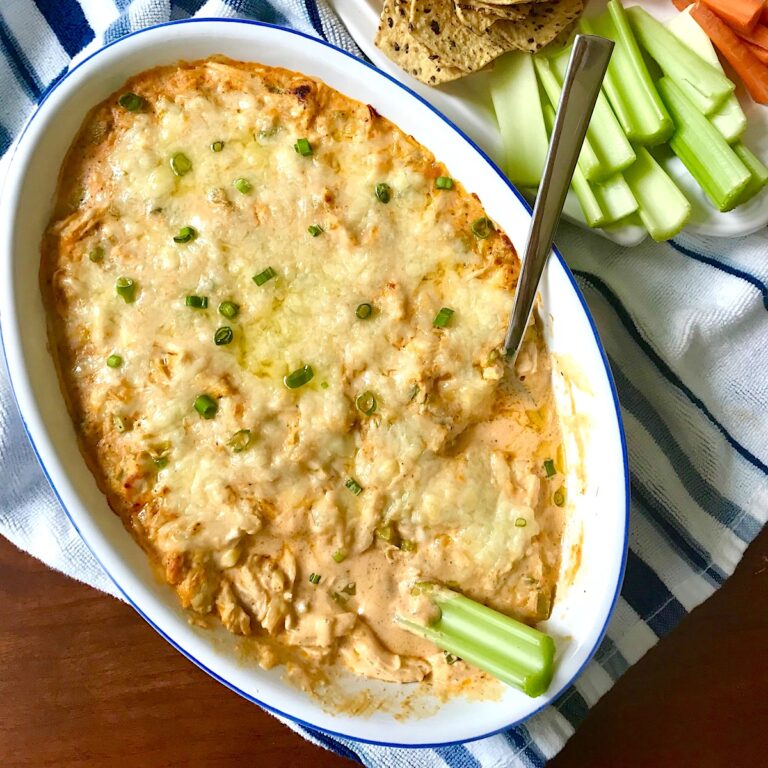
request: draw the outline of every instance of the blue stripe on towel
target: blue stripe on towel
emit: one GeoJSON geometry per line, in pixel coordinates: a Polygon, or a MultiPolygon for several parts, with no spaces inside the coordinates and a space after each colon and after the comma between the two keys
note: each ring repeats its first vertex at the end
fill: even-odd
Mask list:
{"type": "Polygon", "coordinates": [[[434,750],[446,763],[451,768],[483,768],[477,760],[463,745],[453,745],[446,747],[439,747],[434,750]]]}
{"type": "Polygon", "coordinates": [[[315,0],[304,0],[305,7],[312,25],[315,30],[322,38],[328,40],[323,29],[319,11],[315,0]]]}
{"type": "Polygon", "coordinates": [[[606,635],[596,653],[595,658],[613,680],[617,679],[629,668],[629,664],[626,659],[612,640],[606,635]]]}
{"type": "Polygon", "coordinates": [[[762,472],[768,476],[768,466],[737,441],[731,434],[715,417],[700,398],[673,372],[669,366],[642,336],[639,332],[633,320],[618,298],[602,280],[590,272],[575,270],[574,274],[599,292],[613,308],[631,337],[652,361],[664,377],[686,395],[691,402],[698,407],[711,423],[720,431],[731,446],[746,460],[762,472]]]}
{"type": "Polygon", "coordinates": [[[589,707],[584,699],[575,687],[571,686],[554,705],[558,711],[562,714],[575,729],[586,717],[588,713],[589,707]]]}
{"type": "Polygon", "coordinates": [[[4,53],[17,80],[23,89],[31,99],[36,100],[40,97],[42,88],[25,54],[18,45],[15,39],[0,15],[0,53],[4,53]]]}
{"type": "Polygon", "coordinates": [[[58,38],[60,43],[69,56],[73,57],[83,48],[94,39],[94,34],[88,23],[80,5],[76,0],[33,0],[58,38]]]}
{"type": "Polygon", "coordinates": [[[741,279],[751,284],[761,292],[764,306],[768,311],[768,286],[761,280],[747,272],[709,256],[699,253],[677,243],[673,240],[669,240],[669,245],[675,250],[681,254],[695,260],[713,267],[730,275],[741,279]]]}

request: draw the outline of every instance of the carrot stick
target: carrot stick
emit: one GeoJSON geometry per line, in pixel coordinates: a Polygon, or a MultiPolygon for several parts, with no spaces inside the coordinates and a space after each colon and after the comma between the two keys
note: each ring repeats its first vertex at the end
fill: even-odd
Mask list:
{"type": "Polygon", "coordinates": [[[747,46],[757,58],[765,64],[768,65],[768,50],[765,49],[745,41],[747,46]]]}
{"type": "Polygon", "coordinates": [[[688,6],[692,4],[692,0],[672,0],[675,7],[681,12],[687,8],[688,6]]]}
{"type": "Polygon", "coordinates": [[[741,32],[750,32],[757,23],[764,9],[763,0],[701,0],[704,4],[730,26],[741,32]]]}
{"type": "Polygon", "coordinates": [[[768,26],[761,24],[757,24],[754,28],[752,32],[748,33],[737,32],[738,35],[745,40],[755,46],[768,50],[768,26]]]}
{"type": "Polygon", "coordinates": [[[693,17],[711,39],[713,43],[738,74],[752,97],[757,103],[768,104],[768,67],[761,62],[731,28],[726,25],[720,18],[701,3],[696,3],[691,13],[693,17]]]}

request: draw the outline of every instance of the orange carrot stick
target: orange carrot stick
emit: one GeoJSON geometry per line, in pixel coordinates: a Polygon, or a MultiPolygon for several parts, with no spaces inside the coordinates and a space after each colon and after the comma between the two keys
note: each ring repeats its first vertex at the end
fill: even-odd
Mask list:
{"type": "Polygon", "coordinates": [[[738,35],[748,42],[755,46],[768,50],[768,26],[761,24],[757,24],[754,28],[752,32],[748,33],[737,32],[738,35]]]}
{"type": "Polygon", "coordinates": [[[675,7],[680,11],[685,10],[688,6],[692,4],[692,0],[672,0],[675,7]]]}
{"type": "Polygon", "coordinates": [[[764,9],[763,0],[700,0],[706,5],[724,21],[730,26],[741,32],[750,32],[757,23],[764,9]]]}
{"type": "Polygon", "coordinates": [[[711,39],[713,43],[738,74],[752,97],[757,103],[768,104],[768,67],[761,62],[731,28],[724,23],[717,15],[699,2],[694,7],[691,13],[693,17],[711,39]]]}
{"type": "Polygon", "coordinates": [[[768,50],[765,49],[745,41],[747,46],[752,52],[756,58],[757,58],[765,64],[768,65],[768,50]]]}

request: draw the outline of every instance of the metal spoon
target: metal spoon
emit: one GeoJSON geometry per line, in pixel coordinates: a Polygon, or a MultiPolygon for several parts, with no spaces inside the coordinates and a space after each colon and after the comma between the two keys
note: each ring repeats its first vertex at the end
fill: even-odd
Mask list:
{"type": "Polygon", "coordinates": [[[536,200],[512,312],[504,344],[504,350],[510,363],[515,362],[530,316],[542,273],[551,249],[555,230],[559,221],[574,171],[614,45],[612,41],[593,35],[576,35],[565,78],[540,185],[536,200]]]}

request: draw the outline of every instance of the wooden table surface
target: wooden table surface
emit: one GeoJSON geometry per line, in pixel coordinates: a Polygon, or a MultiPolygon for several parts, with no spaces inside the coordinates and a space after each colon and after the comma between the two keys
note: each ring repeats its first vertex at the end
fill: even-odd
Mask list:
{"type": "MultiPolygon", "coordinates": [[[[126,605],[52,571],[0,539],[0,765],[4,768],[58,766],[128,766],[132,768],[250,766],[327,768],[351,763],[308,743],[268,715],[212,680],[170,647],[126,605]]],[[[551,768],[662,768],[767,766],[768,756],[768,528],[750,548],[733,578],[625,675],[599,703],[559,756],[550,763],[551,768]]]]}

